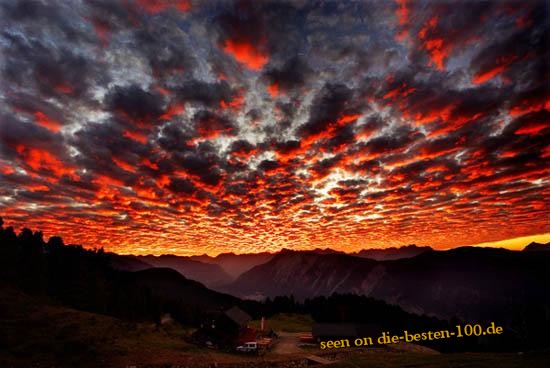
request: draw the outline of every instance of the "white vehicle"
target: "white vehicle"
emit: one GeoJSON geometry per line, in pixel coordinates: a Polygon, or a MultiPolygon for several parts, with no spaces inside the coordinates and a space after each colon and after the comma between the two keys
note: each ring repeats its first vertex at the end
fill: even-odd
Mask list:
{"type": "Polygon", "coordinates": [[[240,352],[250,353],[251,352],[255,352],[258,350],[258,346],[257,342],[246,342],[246,343],[237,347],[236,350],[240,352]]]}

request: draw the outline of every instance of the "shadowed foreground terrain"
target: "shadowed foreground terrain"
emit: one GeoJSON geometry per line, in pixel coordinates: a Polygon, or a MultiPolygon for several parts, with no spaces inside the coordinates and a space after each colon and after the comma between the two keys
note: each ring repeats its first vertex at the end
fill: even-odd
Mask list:
{"type": "MultiPolygon", "coordinates": [[[[115,318],[76,310],[53,304],[47,300],[29,296],[11,287],[0,285],[0,332],[0,367],[128,367],[243,367],[284,366],[290,362],[298,362],[306,355],[321,352],[315,348],[308,349],[300,353],[285,355],[271,353],[263,357],[250,357],[225,353],[199,348],[184,341],[184,336],[191,331],[178,324],[157,328],[154,324],[125,322],[115,318]]],[[[430,354],[374,349],[355,349],[341,361],[330,367],[504,367],[547,367],[550,360],[550,352],[528,353],[484,353],[430,354]]],[[[283,327],[284,316],[274,320],[283,327]]],[[[289,316],[286,320],[294,323],[298,316],[289,316]]],[[[330,355],[333,351],[324,353],[330,355]]]]}
{"type": "MultiPolygon", "coordinates": [[[[62,306],[45,298],[32,297],[12,287],[0,284],[0,367],[28,367],[32,366],[49,367],[81,367],[172,366],[208,367],[218,362],[229,364],[237,364],[249,361],[249,357],[231,354],[200,348],[188,343],[183,339],[193,330],[176,323],[166,326],[158,327],[153,323],[137,323],[124,321],[108,316],[80,311],[62,306]]],[[[270,360],[279,360],[274,355],[270,360]]]]}
{"type": "Polygon", "coordinates": [[[356,356],[344,361],[329,366],[332,368],[356,368],[354,367],[383,368],[418,367],[429,368],[450,367],[475,368],[492,368],[547,367],[550,361],[550,352],[530,354],[519,354],[506,353],[502,354],[482,353],[441,354],[437,355],[432,355],[413,353],[380,353],[356,356]]]}

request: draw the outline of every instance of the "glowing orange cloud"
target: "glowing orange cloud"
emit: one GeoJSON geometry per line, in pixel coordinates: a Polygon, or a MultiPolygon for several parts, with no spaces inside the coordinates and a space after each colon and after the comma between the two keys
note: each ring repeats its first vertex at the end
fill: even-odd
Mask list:
{"type": "Polygon", "coordinates": [[[123,136],[130,139],[134,140],[143,144],[147,143],[148,139],[147,135],[139,132],[127,130],[123,132],[123,136]]]}
{"type": "Polygon", "coordinates": [[[259,49],[251,43],[246,41],[227,39],[223,46],[223,50],[227,53],[234,57],[237,61],[245,65],[249,69],[258,71],[262,69],[264,65],[268,62],[269,58],[267,54],[259,49]]]}
{"type": "Polygon", "coordinates": [[[183,104],[179,104],[177,103],[168,107],[167,111],[162,115],[160,117],[161,120],[169,120],[174,116],[178,115],[184,112],[185,108],[183,104]]]}
{"type": "Polygon", "coordinates": [[[220,107],[223,109],[231,109],[235,111],[237,110],[244,104],[245,100],[245,95],[242,93],[227,102],[223,100],[220,101],[220,107]]]}
{"type": "Polygon", "coordinates": [[[55,133],[59,132],[62,125],[57,121],[48,117],[47,115],[42,112],[38,111],[34,113],[36,123],[41,126],[50,130],[55,133]]]}
{"type": "Polygon", "coordinates": [[[481,72],[476,73],[472,79],[472,84],[481,84],[486,82],[492,79],[503,72],[513,63],[518,59],[517,55],[509,55],[509,56],[498,58],[495,63],[493,67],[487,70],[479,71],[481,72]]]}
{"type": "Polygon", "coordinates": [[[279,85],[276,83],[272,83],[267,86],[267,90],[271,97],[276,98],[279,94],[279,85]]]}
{"type": "Polygon", "coordinates": [[[404,40],[408,35],[408,30],[404,27],[408,26],[409,18],[409,13],[410,13],[408,5],[408,0],[396,0],[398,7],[396,10],[396,18],[397,16],[399,26],[403,28],[400,32],[398,32],[396,36],[396,40],[400,42],[404,40]]]}
{"type": "Polygon", "coordinates": [[[46,150],[32,147],[25,147],[21,145],[16,147],[16,150],[23,159],[26,165],[34,171],[45,170],[51,172],[54,176],[60,177],[65,174],[72,175],[74,172],[73,168],[67,166],[62,160],[46,150]]]}
{"type": "Polygon", "coordinates": [[[422,41],[422,45],[426,51],[428,51],[431,60],[431,64],[435,66],[439,70],[445,70],[445,63],[446,59],[451,52],[452,46],[446,43],[442,37],[437,37],[431,36],[428,34],[437,32],[438,16],[433,16],[428,21],[420,30],[418,34],[419,37],[422,41]]]}
{"type": "Polygon", "coordinates": [[[163,11],[171,7],[172,7],[182,12],[188,12],[191,8],[191,3],[187,0],[138,0],[139,5],[146,11],[152,14],[155,14],[163,11]]]}

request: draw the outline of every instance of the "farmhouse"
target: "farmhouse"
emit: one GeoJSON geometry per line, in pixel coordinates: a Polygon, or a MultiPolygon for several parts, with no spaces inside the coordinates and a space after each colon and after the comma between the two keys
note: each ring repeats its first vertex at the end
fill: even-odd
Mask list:
{"type": "Polygon", "coordinates": [[[217,311],[209,313],[207,317],[198,330],[192,336],[197,343],[214,348],[230,348],[249,341],[255,341],[257,336],[256,330],[249,328],[248,325],[251,320],[249,315],[238,307],[233,307],[224,311],[217,311]]]}

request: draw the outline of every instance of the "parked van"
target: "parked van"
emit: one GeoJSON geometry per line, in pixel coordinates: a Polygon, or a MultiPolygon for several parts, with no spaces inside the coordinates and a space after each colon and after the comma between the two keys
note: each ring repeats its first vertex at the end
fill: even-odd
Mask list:
{"type": "Polygon", "coordinates": [[[250,353],[251,352],[257,352],[258,346],[257,342],[248,342],[244,344],[237,347],[236,350],[240,352],[250,353]]]}

